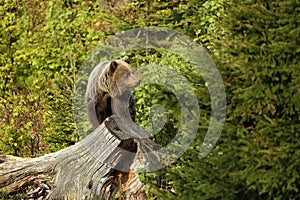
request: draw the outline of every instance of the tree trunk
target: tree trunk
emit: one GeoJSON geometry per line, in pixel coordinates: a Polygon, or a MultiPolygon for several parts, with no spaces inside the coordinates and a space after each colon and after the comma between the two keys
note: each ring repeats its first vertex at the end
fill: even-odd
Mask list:
{"type": "Polygon", "coordinates": [[[133,123],[129,123],[113,115],[103,122],[97,129],[82,140],[74,145],[60,151],[35,158],[21,158],[4,155],[0,157],[0,191],[4,190],[10,195],[14,196],[19,195],[18,199],[107,199],[113,197],[121,199],[146,199],[144,183],[140,183],[136,170],[152,171],[154,165],[157,169],[163,166],[161,158],[165,157],[165,153],[159,151],[160,147],[154,143],[148,138],[148,134],[140,127],[133,123]]]}

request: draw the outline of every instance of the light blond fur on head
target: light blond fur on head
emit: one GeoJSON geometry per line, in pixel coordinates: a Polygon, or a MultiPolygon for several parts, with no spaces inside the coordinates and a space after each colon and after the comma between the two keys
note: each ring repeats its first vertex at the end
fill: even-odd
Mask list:
{"type": "Polygon", "coordinates": [[[94,68],[89,77],[88,82],[86,93],[86,98],[93,99],[97,96],[98,91],[103,91],[109,93],[110,96],[115,97],[117,94],[122,92],[119,87],[120,85],[117,81],[121,80],[122,76],[123,76],[131,70],[131,69],[130,65],[126,62],[122,60],[118,60],[114,61],[108,61],[101,63],[94,68]],[[114,73],[110,74],[109,71],[110,65],[111,67],[112,62],[117,62],[118,66],[122,66],[118,73],[114,73]]]}

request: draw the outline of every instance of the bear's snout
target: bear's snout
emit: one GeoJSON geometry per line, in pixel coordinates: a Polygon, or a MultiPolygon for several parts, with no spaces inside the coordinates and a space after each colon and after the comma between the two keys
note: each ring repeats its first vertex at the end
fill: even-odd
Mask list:
{"type": "Polygon", "coordinates": [[[126,82],[127,82],[129,87],[136,87],[140,85],[141,81],[141,80],[137,78],[137,77],[132,74],[130,74],[125,81],[126,82]]]}
{"type": "Polygon", "coordinates": [[[138,79],[134,85],[133,84],[132,88],[138,87],[140,84],[141,82],[142,81],[138,79]]]}

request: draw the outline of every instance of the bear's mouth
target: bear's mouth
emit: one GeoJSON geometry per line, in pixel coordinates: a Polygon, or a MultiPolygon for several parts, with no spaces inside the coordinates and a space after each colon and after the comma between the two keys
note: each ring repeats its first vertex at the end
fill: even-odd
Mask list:
{"type": "Polygon", "coordinates": [[[127,90],[133,92],[134,89],[140,85],[141,81],[138,82],[132,85],[127,85],[127,86],[125,90],[127,90]]]}
{"type": "Polygon", "coordinates": [[[139,86],[141,82],[141,80],[137,80],[139,81],[133,86],[134,88],[139,86]]]}
{"type": "Polygon", "coordinates": [[[138,81],[133,84],[127,85],[128,90],[129,89],[133,89],[139,86],[141,82],[141,80],[138,81]]]}

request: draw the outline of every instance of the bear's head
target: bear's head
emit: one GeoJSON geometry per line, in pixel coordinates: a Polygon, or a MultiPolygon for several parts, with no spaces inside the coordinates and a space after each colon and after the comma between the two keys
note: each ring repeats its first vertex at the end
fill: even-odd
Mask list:
{"type": "Polygon", "coordinates": [[[108,92],[111,97],[114,97],[122,95],[125,91],[136,87],[140,84],[140,80],[134,75],[134,71],[129,64],[122,60],[115,60],[117,61],[112,61],[108,63],[106,68],[102,75],[101,76],[99,81],[101,82],[98,84],[107,88],[102,88],[105,89],[107,93],[108,92]]]}

